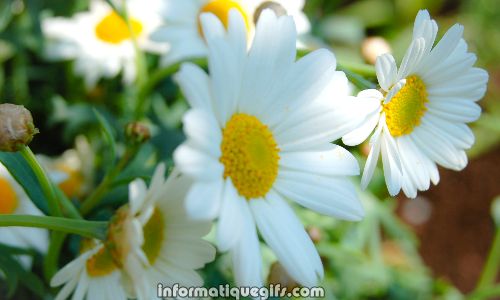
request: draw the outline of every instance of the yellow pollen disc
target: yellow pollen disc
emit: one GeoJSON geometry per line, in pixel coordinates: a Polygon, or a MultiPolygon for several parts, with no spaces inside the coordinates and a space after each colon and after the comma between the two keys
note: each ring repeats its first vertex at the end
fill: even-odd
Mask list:
{"type": "Polygon", "coordinates": [[[233,115],[224,128],[221,149],[222,154],[220,160],[224,167],[224,178],[229,177],[240,195],[246,198],[247,200],[264,196],[271,188],[278,174],[279,149],[271,131],[267,126],[259,121],[256,117],[242,113],[238,113],[233,115]]]}
{"type": "MultiPolygon", "coordinates": [[[[241,5],[237,1],[229,0],[211,0],[201,8],[199,14],[200,15],[203,13],[212,13],[222,22],[226,29],[228,28],[229,18],[229,13],[231,9],[235,9],[240,12],[244,19],[247,30],[250,28],[249,18],[247,14],[241,5]]],[[[198,29],[199,33],[203,36],[203,32],[200,20],[198,18],[198,29]]]]}
{"type": "Polygon", "coordinates": [[[164,240],[164,231],[165,227],[163,215],[159,209],[155,208],[154,212],[144,227],[143,226],[144,242],[142,248],[151,265],[155,262],[159,255],[161,250],[162,244],[164,240]]]}
{"type": "Polygon", "coordinates": [[[95,29],[95,33],[98,38],[103,41],[109,43],[114,44],[118,44],[126,40],[131,38],[131,30],[136,37],[141,33],[143,29],[143,25],[139,21],[135,19],[130,19],[130,30],[124,19],[115,12],[112,12],[107,15],[96,25],[95,29]]]}
{"type": "Polygon", "coordinates": [[[428,101],[426,88],[424,83],[417,75],[413,75],[406,78],[406,83],[387,104],[383,105],[383,110],[386,115],[386,122],[389,130],[392,136],[397,137],[409,134],[413,131],[414,128],[420,124],[422,116],[423,116],[427,109],[425,105],[428,101]]]}
{"type": "Polygon", "coordinates": [[[4,178],[0,178],[0,214],[11,214],[14,212],[18,205],[18,200],[15,191],[8,180],[4,178]]]}
{"type": "Polygon", "coordinates": [[[108,275],[117,269],[117,267],[114,262],[112,256],[110,252],[106,247],[102,247],[100,250],[87,260],[86,265],[87,272],[89,276],[93,277],[97,277],[104,276],[108,275]]]}
{"type": "Polygon", "coordinates": [[[59,171],[64,172],[68,176],[67,179],[59,183],[59,187],[64,193],[67,197],[73,198],[79,196],[82,188],[84,179],[82,174],[78,171],[63,164],[61,164],[56,167],[59,171]]]}

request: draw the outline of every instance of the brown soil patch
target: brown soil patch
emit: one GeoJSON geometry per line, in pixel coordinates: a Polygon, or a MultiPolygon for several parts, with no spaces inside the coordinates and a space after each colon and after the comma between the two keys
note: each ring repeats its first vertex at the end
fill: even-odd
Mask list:
{"type": "MultiPolygon", "coordinates": [[[[421,194],[431,203],[432,211],[430,217],[426,223],[414,227],[421,242],[420,251],[425,263],[433,270],[435,276],[445,278],[464,292],[469,292],[475,287],[492,241],[494,226],[490,214],[490,206],[494,197],[500,194],[500,147],[470,162],[466,169],[461,172],[457,172],[441,169],[440,171],[441,179],[440,184],[421,194]]],[[[402,199],[402,205],[411,200],[402,199]]]]}

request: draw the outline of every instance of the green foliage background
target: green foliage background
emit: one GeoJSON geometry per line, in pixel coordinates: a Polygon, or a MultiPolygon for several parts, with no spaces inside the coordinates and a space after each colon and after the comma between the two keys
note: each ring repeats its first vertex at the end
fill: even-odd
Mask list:
{"type": "MultiPolygon", "coordinates": [[[[123,86],[120,78],[102,80],[96,88],[86,92],[82,79],[74,76],[71,61],[49,62],[43,57],[44,41],[40,28],[40,18],[53,15],[69,17],[88,6],[88,0],[1,0],[0,5],[0,101],[24,105],[32,111],[39,133],[30,146],[35,152],[55,156],[72,147],[77,135],[86,135],[95,154],[95,184],[101,180],[110,164],[116,160],[115,151],[121,156],[125,147],[123,131],[125,124],[134,120],[133,112],[136,93],[134,86],[123,86]]],[[[369,192],[361,193],[368,217],[361,223],[342,222],[297,208],[297,212],[308,229],[318,234],[317,247],[324,261],[326,276],[324,284],[328,299],[462,299],[463,295],[449,283],[433,277],[418,255],[418,242],[414,234],[394,214],[396,200],[388,198],[382,175],[378,172],[369,192]]],[[[313,34],[332,48],[340,61],[363,62],[361,43],[366,36],[379,35],[385,37],[391,45],[397,59],[401,59],[410,40],[414,17],[419,8],[427,8],[438,21],[441,36],[456,21],[465,25],[465,37],[472,51],[479,57],[477,65],[487,69],[490,75],[488,94],[481,102],[484,112],[480,120],[473,125],[477,140],[470,152],[471,157],[482,155],[500,143],[500,86],[500,6],[497,0],[466,0],[462,1],[442,0],[368,0],[360,1],[308,0],[305,9],[313,26],[313,34]]],[[[149,99],[153,108],[147,112],[146,118],[153,130],[153,138],[114,183],[113,188],[101,205],[89,218],[96,220],[107,220],[117,206],[127,202],[126,184],[133,178],[150,174],[158,160],[172,165],[171,151],[184,140],[180,120],[187,107],[177,86],[169,78],[160,82],[149,99]]],[[[41,276],[41,260],[39,255],[25,249],[16,249],[0,245],[0,266],[5,278],[0,284],[0,295],[8,295],[16,299],[40,298],[51,299],[50,290],[41,276]],[[33,274],[23,270],[10,254],[34,255],[35,261],[33,274]]],[[[202,272],[208,286],[232,282],[228,258],[224,254],[202,272]]],[[[71,260],[78,252],[79,238],[71,237],[66,242],[61,263],[71,260]]],[[[147,55],[148,68],[152,73],[157,67],[158,57],[147,55]]],[[[274,259],[270,250],[264,250],[264,259],[268,268],[274,259]]],[[[359,149],[350,149],[356,152],[362,166],[364,158],[359,149]]]]}

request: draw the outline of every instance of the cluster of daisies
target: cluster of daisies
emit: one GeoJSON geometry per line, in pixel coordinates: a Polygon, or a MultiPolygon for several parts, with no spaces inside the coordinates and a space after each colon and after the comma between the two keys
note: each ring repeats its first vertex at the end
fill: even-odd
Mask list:
{"type": "MultiPolygon", "coordinates": [[[[52,286],[63,286],[56,299],[66,299],[73,293],[73,299],[152,299],[158,283],[165,285],[200,286],[204,283],[196,271],[215,258],[215,248],[203,238],[211,229],[212,221],[217,220],[215,239],[219,251],[231,253],[235,283],[241,286],[262,286],[264,277],[259,236],[272,250],[290,277],[303,286],[316,286],[323,276],[322,262],[311,240],[294,212],[292,203],[344,220],[362,220],[364,212],[352,179],[360,173],[358,162],[350,152],[333,142],[341,139],[345,145],[355,146],[369,139],[370,152],[360,182],[364,188],[370,182],[380,155],[389,194],[396,195],[402,190],[409,198],[439,182],[438,165],[455,170],[462,170],[468,162],[465,152],[475,141],[467,123],[477,120],[482,111],[476,102],[484,96],[488,75],[484,70],[474,67],[476,58],[462,38],[463,27],[455,24],[434,47],[438,26],[425,10],[417,13],[412,40],[399,68],[390,53],[379,56],[375,64],[380,90],[367,89],[353,97],[345,73],[336,70],[336,58],[330,50],[315,50],[297,60],[297,48],[310,26],[302,10],[305,1],[219,0],[169,0],[147,3],[136,0],[128,0],[115,5],[126,12],[128,22],[105,1],[92,0],[89,11],[78,13],[70,19],[57,17],[44,20],[43,31],[47,38],[47,55],[55,59],[74,59],[76,73],[82,76],[90,89],[101,79],[121,75],[125,83],[132,83],[137,75],[135,60],[138,48],[162,55],[161,64],[166,66],[197,57],[208,58],[208,72],[193,63],[183,63],[175,78],[191,108],[182,119],[187,140],[174,152],[175,168],[165,180],[165,166],[158,165],[149,187],[140,178],[129,184],[129,202],[118,210],[111,220],[106,241],[88,240],[82,243],[80,256],[61,269],[52,279],[52,286]]],[[[0,189],[7,197],[0,207],[1,213],[40,213],[1,168],[0,189]]],[[[27,243],[37,248],[47,247],[43,235],[29,234],[37,239],[16,241],[22,234],[8,233],[12,243],[27,243]]]]}

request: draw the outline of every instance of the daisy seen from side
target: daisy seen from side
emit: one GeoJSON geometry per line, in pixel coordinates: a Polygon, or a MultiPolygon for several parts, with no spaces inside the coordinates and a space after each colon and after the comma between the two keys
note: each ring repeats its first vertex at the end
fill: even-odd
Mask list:
{"type": "Polygon", "coordinates": [[[477,120],[481,113],[481,108],[476,102],[484,96],[489,75],[482,69],[473,66],[476,61],[476,55],[468,52],[466,43],[462,38],[463,26],[456,24],[447,31],[439,42],[434,46],[438,28],[436,23],[425,9],[418,13],[415,21],[412,41],[398,70],[394,57],[389,54],[380,55],[376,61],[376,71],[381,90],[364,90],[358,94],[359,105],[369,109],[365,122],[352,132],[343,137],[343,142],[348,145],[358,145],[370,136],[370,152],[363,172],[362,186],[366,188],[373,175],[379,156],[382,156],[384,175],[389,193],[394,196],[402,189],[406,196],[414,198],[418,191],[428,190],[430,182],[436,184],[440,181],[437,165],[454,170],[462,170],[467,164],[466,150],[474,144],[474,136],[467,123],[477,120]]]}

